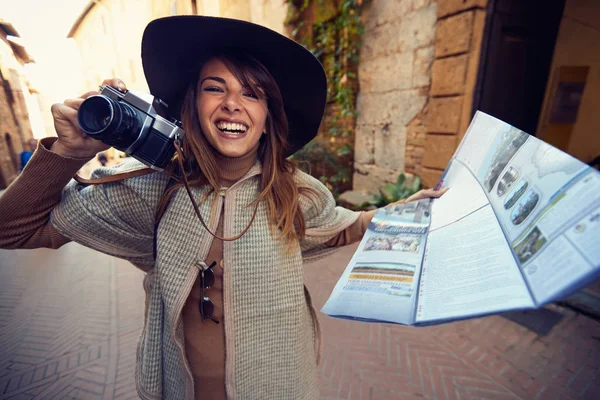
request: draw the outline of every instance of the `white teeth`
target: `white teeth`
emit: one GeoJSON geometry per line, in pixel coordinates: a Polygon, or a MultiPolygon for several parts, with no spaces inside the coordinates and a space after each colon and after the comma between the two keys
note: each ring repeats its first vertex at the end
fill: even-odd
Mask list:
{"type": "MultiPolygon", "coordinates": [[[[243,124],[238,123],[218,122],[216,125],[218,129],[222,130],[223,131],[235,131],[235,133],[242,133],[246,132],[247,128],[248,127],[243,124]]],[[[232,132],[227,132],[230,133],[232,132]]]]}

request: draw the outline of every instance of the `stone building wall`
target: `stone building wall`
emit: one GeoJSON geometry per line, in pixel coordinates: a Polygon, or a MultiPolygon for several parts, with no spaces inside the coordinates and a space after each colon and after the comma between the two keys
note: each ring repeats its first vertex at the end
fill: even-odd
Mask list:
{"type": "Polygon", "coordinates": [[[359,70],[360,91],[357,100],[358,115],[355,139],[354,190],[373,192],[386,183],[395,181],[398,175],[404,171],[420,174],[424,148],[425,128],[425,118],[431,81],[431,66],[434,59],[434,52],[437,16],[437,0],[371,0],[363,15],[365,25],[359,70]]]}
{"type": "Polygon", "coordinates": [[[23,143],[21,139],[20,130],[16,122],[12,106],[13,100],[11,94],[6,90],[7,82],[2,74],[0,77],[0,115],[2,116],[0,119],[0,189],[4,189],[17,176],[19,168],[19,154],[23,148],[23,143]]]}
{"type": "Polygon", "coordinates": [[[372,0],[364,14],[365,27],[359,71],[360,90],[357,107],[359,115],[356,128],[354,190],[372,193],[386,183],[395,181],[399,173],[404,172],[421,176],[425,187],[432,187],[439,178],[465,132],[471,119],[472,104],[478,70],[481,44],[485,22],[485,10],[488,0],[372,0]]]}
{"type": "Polygon", "coordinates": [[[471,120],[472,114],[473,98],[478,74],[481,47],[485,24],[487,0],[439,0],[437,10],[437,30],[435,46],[435,59],[433,63],[431,74],[430,100],[425,125],[425,143],[421,174],[424,186],[431,187],[436,183],[464,135],[471,120]]]}
{"type": "MultiPolygon", "coordinates": [[[[432,186],[436,182],[456,148],[470,121],[487,0],[369,0],[362,15],[365,25],[359,70],[358,118],[356,122],[353,189],[372,193],[386,183],[395,181],[401,171],[421,176],[425,186],[432,186]]],[[[139,57],[139,48],[144,27],[151,19],[167,15],[192,13],[244,19],[267,26],[282,33],[287,33],[283,23],[288,9],[282,0],[133,0],[129,1],[105,0],[99,5],[95,5],[81,21],[73,36],[78,44],[86,77],[86,91],[107,76],[120,76],[132,89],[147,90],[139,57]]]]}
{"type": "Polygon", "coordinates": [[[143,32],[146,25],[152,18],[153,0],[129,0],[125,2],[114,0],[105,0],[97,3],[91,2],[69,34],[74,39],[80,57],[83,76],[80,92],[84,93],[90,90],[95,90],[104,79],[112,77],[118,77],[124,81],[130,89],[141,90],[147,90],[142,68],[140,45],[143,32]]]}
{"type": "Polygon", "coordinates": [[[269,27],[283,33],[283,23],[288,8],[282,0],[130,0],[126,2],[119,0],[104,0],[100,2],[90,2],[72,29],[70,35],[76,42],[81,61],[84,78],[81,87],[82,93],[94,89],[104,78],[117,76],[127,83],[129,88],[146,91],[148,90],[142,68],[140,46],[143,32],[147,24],[153,19],[173,15],[187,15],[194,14],[235,18],[247,20],[269,27]]]}
{"type": "Polygon", "coordinates": [[[3,189],[17,177],[20,169],[20,154],[28,142],[33,136],[25,97],[30,93],[22,71],[25,61],[16,54],[7,39],[4,31],[0,29],[0,189],[3,189]]]}

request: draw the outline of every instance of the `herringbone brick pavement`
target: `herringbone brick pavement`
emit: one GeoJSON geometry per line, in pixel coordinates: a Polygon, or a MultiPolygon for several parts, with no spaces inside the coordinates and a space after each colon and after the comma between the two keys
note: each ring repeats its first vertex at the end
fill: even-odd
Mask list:
{"type": "MultiPolygon", "coordinates": [[[[320,315],[324,338],[324,354],[319,369],[323,399],[591,399],[600,398],[600,323],[558,306],[551,306],[541,310],[513,313],[424,328],[405,327],[388,324],[371,324],[336,320],[320,315]]],[[[83,248],[71,243],[58,251],[40,250],[0,251],[0,399],[136,399],[134,380],[135,347],[143,317],[142,273],[127,263],[83,248]]],[[[317,307],[321,307],[356,247],[351,246],[306,267],[306,279],[317,307]]]]}
{"type": "MultiPolygon", "coordinates": [[[[543,309],[524,312],[515,312],[430,327],[413,328],[389,324],[371,324],[333,319],[320,315],[324,339],[324,353],[320,367],[321,391],[323,399],[403,399],[407,398],[452,399],[600,399],[600,323],[562,307],[551,305],[543,309]]],[[[322,261],[307,266],[307,279],[316,306],[321,308],[356,248],[355,244],[335,253],[322,261]]]]}
{"type": "Polygon", "coordinates": [[[135,354],[135,344],[143,318],[143,290],[137,286],[143,275],[126,262],[91,251],[75,244],[69,244],[58,251],[43,249],[36,250],[0,251],[0,399],[138,399],[133,382],[133,362],[135,354]]]}

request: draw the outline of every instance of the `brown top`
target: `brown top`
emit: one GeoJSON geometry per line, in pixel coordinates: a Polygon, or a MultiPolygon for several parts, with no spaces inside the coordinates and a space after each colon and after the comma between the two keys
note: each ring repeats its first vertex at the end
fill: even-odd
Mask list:
{"type": "Polygon", "coordinates": [[[49,151],[51,146],[57,138],[46,138],[41,140],[30,161],[19,176],[6,190],[0,198],[0,248],[9,249],[22,249],[46,247],[56,249],[70,241],[58,232],[50,223],[50,213],[56,204],[60,201],[62,189],[89,159],[83,159],[65,158],[49,151]]]}
{"type": "MultiPolygon", "coordinates": [[[[70,241],[59,233],[51,224],[49,218],[51,211],[60,200],[62,189],[72,177],[88,160],[65,158],[53,153],[48,150],[56,138],[47,138],[40,141],[38,148],[20,176],[4,193],[0,199],[0,248],[32,248],[47,247],[55,249],[70,241]]],[[[214,305],[214,317],[221,322],[217,324],[210,320],[202,321],[199,311],[200,295],[199,278],[192,289],[182,311],[187,359],[194,377],[195,394],[198,398],[225,399],[225,339],[223,317],[222,272],[221,263],[223,252],[222,240],[213,240],[205,263],[209,266],[214,260],[219,265],[212,269],[215,273],[215,284],[209,289],[205,290],[205,296],[210,298],[214,305]]],[[[235,159],[220,157],[216,158],[223,177],[222,186],[226,188],[243,176],[254,163],[257,152],[253,152],[245,156],[235,159]]],[[[340,246],[360,241],[375,211],[362,213],[354,224],[330,240],[326,245],[333,246],[340,246]]],[[[216,234],[222,237],[223,229],[221,217],[216,234]]]]}

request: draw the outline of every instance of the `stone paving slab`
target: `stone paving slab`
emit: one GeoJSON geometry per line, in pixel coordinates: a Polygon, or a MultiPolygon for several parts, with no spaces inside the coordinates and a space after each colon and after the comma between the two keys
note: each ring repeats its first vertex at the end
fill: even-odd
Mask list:
{"type": "MultiPolygon", "coordinates": [[[[320,317],[324,336],[324,355],[319,367],[322,399],[591,399],[600,398],[600,323],[562,307],[550,306],[540,310],[512,313],[424,328],[415,328],[386,324],[370,324],[320,317]]],[[[143,315],[142,273],[126,262],[91,251],[75,244],[69,244],[57,251],[42,249],[38,250],[0,251],[0,399],[135,399],[134,370],[135,348],[143,315]]],[[[306,280],[316,306],[321,307],[357,246],[350,246],[306,267],[306,280]]]]}

